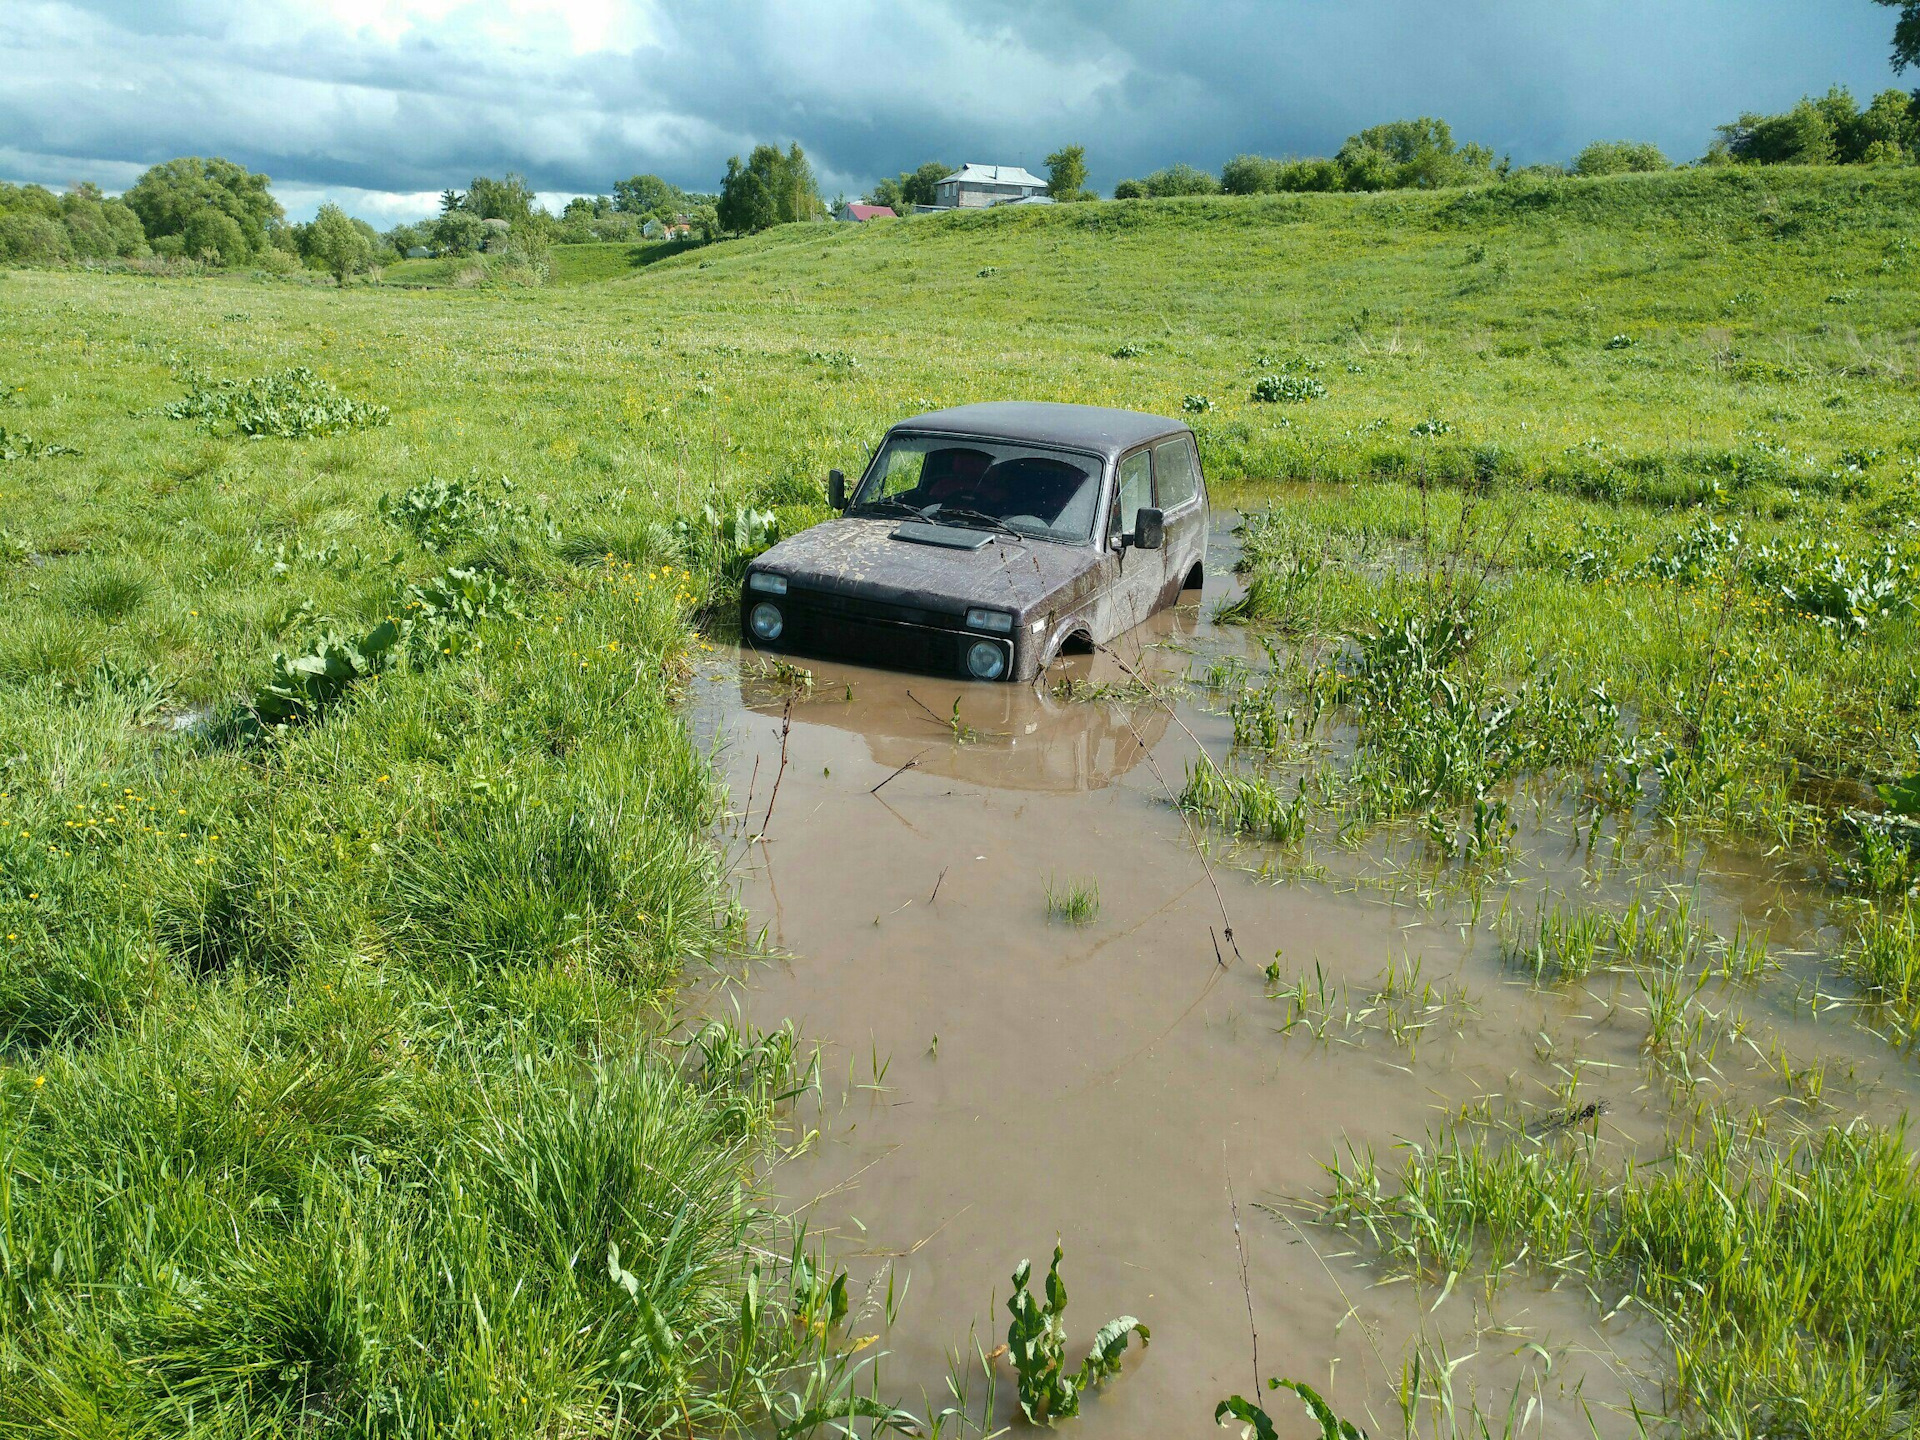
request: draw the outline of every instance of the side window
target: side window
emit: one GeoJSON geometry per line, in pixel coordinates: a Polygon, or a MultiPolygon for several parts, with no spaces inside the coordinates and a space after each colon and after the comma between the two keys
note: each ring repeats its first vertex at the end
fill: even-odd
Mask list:
{"type": "Polygon", "coordinates": [[[1193,451],[1189,441],[1184,436],[1159,444],[1153,451],[1158,489],[1158,503],[1161,509],[1171,511],[1194,499],[1198,493],[1198,488],[1193,451]]]}
{"type": "Polygon", "coordinates": [[[1114,538],[1134,532],[1138,509],[1152,505],[1150,452],[1142,450],[1123,459],[1119,467],[1115,509],[1110,528],[1110,537],[1114,538]]]}
{"type": "Polygon", "coordinates": [[[887,467],[874,486],[871,494],[863,497],[869,502],[901,494],[918,489],[927,459],[926,451],[903,445],[894,449],[887,455],[887,467]]]}

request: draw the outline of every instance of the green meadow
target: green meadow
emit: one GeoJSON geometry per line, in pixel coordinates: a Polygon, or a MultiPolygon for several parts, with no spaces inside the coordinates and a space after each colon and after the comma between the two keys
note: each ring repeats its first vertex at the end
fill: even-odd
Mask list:
{"type": "MultiPolygon", "coordinates": [[[[753,548],[823,517],[827,468],[857,471],[887,423],[930,407],[1011,396],[1115,404],[1190,418],[1218,501],[1246,510],[1247,597],[1234,615],[1272,643],[1271,672],[1214,677],[1242,748],[1182,798],[1224,829],[1280,843],[1394,827],[1429,844],[1437,874],[1482,884],[1515,843],[1505,799],[1530,776],[1562,776],[1589,833],[1698,835],[1788,856],[1831,895],[1843,937],[1821,962],[1901,1045],[1920,1021],[1920,949],[1910,911],[1920,680],[1920,179],[1909,170],[1775,168],[1531,182],[1431,193],[1111,202],[776,230],[708,247],[556,246],[550,284],[502,286],[442,260],[393,265],[378,283],[13,270],[0,276],[0,1430],[71,1435],[806,1433],[833,1415],[874,1414],[830,1262],[756,1197],[809,1061],[793,1036],[681,1025],[674,993],[690,970],[751,946],[713,832],[727,805],[681,713],[699,647],[728,637],[731,589],[753,548]],[[1341,726],[1337,758],[1304,742],[1341,726]]],[[[1768,1137],[1718,1116],[1695,1162],[1652,1179],[1536,1165],[1466,1142],[1399,1178],[1470,1221],[1439,1236],[1373,1175],[1336,1174],[1335,1219],[1380,1243],[1382,1264],[1460,1270],[1474,1246],[1578,1249],[1597,1276],[1706,1296],[1676,1310],[1676,1414],[1701,1434],[1902,1435],[1920,1395],[1910,1301],[1863,1284],[1864,1269],[1920,1255],[1920,1191],[1904,1135],[1768,1137]]],[[[1091,916],[1098,886],[1062,877],[1060,917],[1091,916]]]]}

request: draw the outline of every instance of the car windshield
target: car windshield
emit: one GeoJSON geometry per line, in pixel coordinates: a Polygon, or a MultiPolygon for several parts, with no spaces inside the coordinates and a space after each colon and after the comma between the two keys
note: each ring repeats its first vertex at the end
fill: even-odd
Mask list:
{"type": "Polygon", "coordinates": [[[1091,539],[1099,497],[1101,464],[1097,457],[1004,441],[911,435],[890,436],[849,508],[853,511],[905,514],[909,509],[936,523],[1004,528],[1039,539],[1067,543],[1084,543],[1091,539]]]}

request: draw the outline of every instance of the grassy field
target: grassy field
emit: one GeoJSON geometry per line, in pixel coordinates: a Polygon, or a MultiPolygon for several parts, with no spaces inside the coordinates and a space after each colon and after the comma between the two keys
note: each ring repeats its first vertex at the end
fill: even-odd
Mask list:
{"type": "MultiPolygon", "coordinates": [[[[1294,658],[1234,684],[1252,736],[1277,740],[1239,776],[1249,799],[1190,794],[1231,823],[1426,827],[1448,866],[1496,863],[1501,786],[1548,769],[1581,777],[1588,823],[1709,829],[1786,848],[1856,900],[1859,938],[1842,963],[1910,1030],[1920,983],[1899,828],[1847,819],[1917,763],[1914,627],[1920,179],[1905,171],[1704,171],[1441,194],[1113,203],[782,231],[635,264],[628,247],[561,247],[552,286],[456,288],[442,261],[392,267],[392,287],[15,272],[0,277],[8,349],[0,390],[0,690],[0,1426],[24,1433],[654,1433],[800,1419],[851,1376],[836,1347],[831,1286],[744,1197],[778,1141],[777,1101],[806,1068],[788,1038],[711,1033],[690,1050],[668,1042],[683,968],[744,943],[708,831],[721,803],[676,708],[703,613],[728,590],[769,509],[787,531],[821,517],[826,468],[858,469],[883,426],[911,410],[992,397],[1086,400],[1191,415],[1219,494],[1249,507],[1285,500],[1250,532],[1252,622],[1294,658]],[[1277,741],[1289,705],[1369,717],[1297,822],[1273,817],[1303,764],[1277,741]]],[[[1915,1400],[1911,1357],[1844,1350],[1813,1410],[1865,1435],[1915,1400]]],[[[1865,1142],[1762,1159],[1723,1146],[1695,1186],[1812,1165],[1909,1165],[1865,1142]]],[[[1753,1425],[1815,1392],[1783,1361],[1764,1395],[1693,1396],[1753,1425]]],[[[1858,1254],[1916,1223],[1833,1204],[1858,1254]]],[[[1659,1222],[1674,1240],[1713,1217],[1674,1201],[1659,1222]]],[[[1881,1315],[1849,1293],[1833,1335],[1881,1315]]]]}

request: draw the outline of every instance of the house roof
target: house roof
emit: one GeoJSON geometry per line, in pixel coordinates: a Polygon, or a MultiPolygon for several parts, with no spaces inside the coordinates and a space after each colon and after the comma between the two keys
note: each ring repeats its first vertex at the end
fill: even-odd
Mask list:
{"type": "Polygon", "coordinates": [[[1141,412],[1093,406],[1044,402],[990,402],[971,404],[928,413],[898,423],[896,430],[1016,441],[1091,451],[1111,460],[1137,444],[1186,431],[1190,428],[1178,420],[1141,412]]]}
{"type": "Polygon", "coordinates": [[[1046,187],[1047,181],[1018,166],[1004,165],[985,165],[966,161],[959,170],[947,176],[943,183],[956,181],[976,183],[1046,187]]]}
{"type": "Polygon", "coordinates": [[[896,212],[889,206],[880,206],[857,203],[849,203],[846,207],[847,212],[855,221],[864,221],[881,217],[897,218],[896,212]]]}

